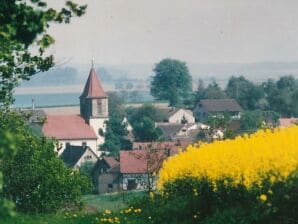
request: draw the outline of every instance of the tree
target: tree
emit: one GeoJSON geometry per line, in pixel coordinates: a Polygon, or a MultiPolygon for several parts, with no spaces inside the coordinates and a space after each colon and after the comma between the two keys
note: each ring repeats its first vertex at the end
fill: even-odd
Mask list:
{"type": "Polygon", "coordinates": [[[128,112],[128,118],[131,124],[133,125],[142,121],[144,117],[150,118],[153,121],[157,122],[161,122],[165,120],[166,118],[166,114],[161,111],[157,108],[151,104],[145,104],[138,108],[129,108],[127,112],[128,112]]]}
{"type": "Polygon", "coordinates": [[[127,126],[123,121],[126,115],[125,107],[123,98],[119,97],[116,93],[109,93],[109,115],[110,113],[109,120],[106,124],[107,126],[105,134],[104,132],[105,139],[105,143],[99,147],[103,150],[108,151],[111,155],[116,156],[118,156],[119,151],[124,149],[129,150],[127,149],[131,149],[132,145],[130,141],[127,137],[128,133],[127,128],[127,126]]]}
{"type": "Polygon", "coordinates": [[[138,123],[134,123],[133,128],[133,132],[136,139],[136,141],[143,141],[147,142],[154,141],[158,140],[162,133],[162,131],[158,128],[156,128],[153,120],[152,120],[148,117],[143,117],[143,119],[138,123]]]}
{"type": "Polygon", "coordinates": [[[13,136],[13,141],[16,153],[12,154],[7,154],[2,158],[1,168],[3,175],[4,184],[3,189],[3,193],[4,197],[14,202],[18,211],[29,213],[51,212],[55,212],[66,206],[77,206],[81,204],[82,193],[89,189],[90,183],[87,178],[76,171],[66,168],[63,162],[57,157],[57,153],[54,150],[54,143],[43,138],[33,135],[27,125],[23,114],[7,110],[0,110],[0,125],[2,129],[13,136]]]}
{"type": "Polygon", "coordinates": [[[263,126],[264,122],[264,119],[263,114],[261,110],[257,110],[253,111],[247,111],[242,114],[240,120],[240,127],[242,132],[246,132],[251,133],[256,131],[263,126]]]}
{"type": "Polygon", "coordinates": [[[243,109],[248,110],[253,110],[258,109],[258,105],[259,101],[263,96],[264,95],[261,86],[258,86],[243,77],[244,76],[236,77],[232,76],[229,80],[226,89],[227,96],[234,99],[240,104],[243,109]]]}
{"type": "Polygon", "coordinates": [[[198,102],[203,99],[223,99],[227,98],[226,94],[225,93],[218,84],[215,80],[211,83],[205,88],[202,80],[199,80],[199,83],[198,88],[195,94],[196,96],[196,102],[198,102]]]}
{"type": "Polygon", "coordinates": [[[290,76],[282,76],[278,81],[270,80],[267,81],[262,84],[265,94],[265,98],[268,103],[268,105],[266,109],[269,110],[275,111],[283,116],[289,117],[292,116],[296,116],[298,115],[297,106],[297,96],[298,82],[294,77],[290,76]]]}
{"type": "Polygon", "coordinates": [[[157,64],[153,70],[155,74],[151,83],[150,91],[151,95],[160,100],[169,100],[171,106],[179,105],[182,101],[182,99],[188,96],[188,94],[192,92],[192,80],[185,62],[182,62],[178,60],[172,59],[164,59],[157,64]]]}
{"type": "Polygon", "coordinates": [[[46,71],[54,65],[54,60],[53,55],[45,56],[45,51],[50,45],[54,43],[54,38],[46,32],[52,23],[69,23],[72,16],[79,16],[83,15],[86,9],[86,5],[80,6],[70,1],[67,1],[65,7],[60,10],[56,10],[47,6],[47,2],[40,0],[2,0],[0,3],[0,106],[3,105],[7,106],[13,102],[12,91],[18,85],[21,80],[27,80],[33,75],[39,72],[46,71]],[[33,47],[37,47],[39,53],[35,54],[30,50],[33,47]]]}

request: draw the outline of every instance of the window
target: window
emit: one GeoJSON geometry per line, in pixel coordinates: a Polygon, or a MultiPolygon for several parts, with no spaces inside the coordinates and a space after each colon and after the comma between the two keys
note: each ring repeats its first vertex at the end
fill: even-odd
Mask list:
{"type": "Polygon", "coordinates": [[[101,100],[97,100],[97,112],[99,116],[102,115],[102,104],[101,100]]]}
{"type": "Polygon", "coordinates": [[[85,147],[87,146],[87,143],[86,142],[82,142],[82,146],[85,147]]]}
{"type": "Polygon", "coordinates": [[[92,159],[92,156],[91,155],[88,155],[84,157],[86,159],[84,160],[88,160],[92,159]]]}
{"type": "Polygon", "coordinates": [[[136,179],[128,179],[127,191],[128,190],[132,190],[137,188],[137,186],[136,179]]]}
{"type": "Polygon", "coordinates": [[[108,188],[113,188],[113,184],[108,184],[108,188]]]}

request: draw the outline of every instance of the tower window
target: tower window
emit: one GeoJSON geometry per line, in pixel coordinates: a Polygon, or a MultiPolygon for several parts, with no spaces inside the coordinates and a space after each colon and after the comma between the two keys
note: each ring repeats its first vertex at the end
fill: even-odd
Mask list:
{"type": "Polygon", "coordinates": [[[102,104],[101,100],[97,100],[97,112],[100,117],[102,114],[102,104]]]}

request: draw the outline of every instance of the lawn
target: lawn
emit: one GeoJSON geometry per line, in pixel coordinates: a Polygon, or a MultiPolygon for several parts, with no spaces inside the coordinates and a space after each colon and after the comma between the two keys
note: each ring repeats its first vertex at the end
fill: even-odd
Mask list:
{"type": "Polygon", "coordinates": [[[84,196],[84,201],[88,210],[92,210],[100,212],[105,211],[103,210],[108,209],[112,211],[118,211],[126,207],[127,207],[127,203],[135,198],[141,197],[144,193],[143,191],[129,191],[131,192],[126,192],[114,193],[98,195],[90,195],[84,196]]]}
{"type": "Polygon", "coordinates": [[[103,211],[107,209],[116,212],[127,207],[127,203],[135,198],[140,197],[145,193],[141,191],[133,191],[131,192],[115,193],[99,195],[88,195],[84,196],[85,208],[82,212],[62,212],[57,214],[45,215],[28,215],[18,214],[12,218],[9,218],[5,220],[0,220],[0,224],[62,224],[92,224],[99,223],[97,219],[103,211]]]}

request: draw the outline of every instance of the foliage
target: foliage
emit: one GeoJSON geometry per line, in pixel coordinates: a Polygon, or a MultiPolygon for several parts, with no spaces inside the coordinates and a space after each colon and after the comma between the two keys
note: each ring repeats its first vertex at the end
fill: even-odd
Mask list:
{"type": "Polygon", "coordinates": [[[261,110],[257,110],[253,111],[246,111],[242,113],[240,120],[240,128],[242,132],[247,132],[251,133],[256,131],[261,128],[264,124],[264,119],[263,114],[261,110]]]}
{"type": "Polygon", "coordinates": [[[106,123],[107,127],[106,126],[106,131],[104,134],[105,138],[105,142],[102,146],[101,144],[101,149],[107,151],[112,155],[114,156],[118,156],[119,151],[125,149],[131,149],[132,145],[130,141],[127,137],[129,133],[127,129],[127,123],[123,122],[126,115],[125,107],[123,98],[119,97],[116,93],[109,93],[109,119],[106,123]]]}
{"type": "Polygon", "coordinates": [[[70,1],[67,1],[65,7],[60,10],[56,10],[47,6],[46,1],[36,0],[29,1],[25,0],[2,0],[0,3],[0,105],[7,105],[11,104],[13,100],[12,95],[13,88],[18,84],[20,80],[28,80],[30,77],[38,72],[47,71],[55,63],[52,55],[45,56],[45,51],[50,45],[54,43],[54,38],[46,32],[52,23],[69,23],[72,16],[79,16],[83,15],[86,9],[86,6],[80,6],[70,1]],[[32,53],[32,48],[38,49],[39,53],[32,53]]]}
{"type": "Polygon", "coordinates": [[[128,118],[129,122],[133,125],[136,123],[140,123],[144,118],[145,117],[149,118],[154,121],[157,122],[163,122],[166,118],[166,114],[161,111],[153,105],[151,104],[145,104],[138,108],[128,108],[127,112],[128,114],[128,118]]]}
{"type": "Polygon", "coordinates": [[[232,76],[229,80],[226,88],[226,92],[229,98],[231,98],[236,99],[243,109],[248,110],[254,110],[258,108],[258,105],[259,101],[263,96],[263,92],[261,87],[256,85],[250,81],[244,78],[243,76],[237,77],[232,76]]]}
{"type": "Polygon", "coordinates": [[[265,98],[268,103],[266,109],[274,111],[284,116],[290,117],[291,116],[298,116],[298,106],[297,99],[298,93],[297,95],[298,89],[298,81],[292,76],[282,76],[278,81],[270,80],[269,80],[261,85],[263,86],[265,93],[265,98]]]}
{"type": "Polygon", "coordinates": [[[228,140],[205,144],[189,146],[186,152],[181,153],[168,159],[164,164],[159,176],[159,191],[149,197],[136,201],[133,205],[141,208],[143,217],[151,217],[151,223],[169,223],[174,224],[183,223],[191,224],[198,223],[203,224],[240,223],[244,224],[259,223],[290,223],[297,219],[298,180],[297,159],[298,151],[296,146],[297,126],[286,129],[260,131],[250,136],[238,137],[234,140],[228,140]]]}
{"type": "Polygon", "coordinates": [[[202,80],[199,80],[199,82],[197,90],[195,93],[196,102],[198,102],[203,99],[223,99],[227,98],[225,91],[221,89],[221,88],[215,80],[206,87],[205,88],[204,84],[202,80]]]}
{"type": "Polygon", "coordinates": [[[3,187],[3,193],[4,197],[14,202],[18,211],[30,213],[49,212],[54,212],[66,206],[80,205],[81,201],[82,192],[89,189],[90,182],[76,171],[66,168],[62,162],[54,151],[54,143],[48,141],[44,138],[37,137],[30,132],[21,112],[5,110],[0,110],[0,124],[2,129],[13,136],[13,142],[16,150],[15,154],[8,154],[4,156],[1,165],[1,169],[3,173],[4,186],[3,187]]]}
{"type": "Polygon", "coordinates": [[[169,100],[171,106],[179,105],[182,101],[182,99],[188,96],[191,91],[192,87],[192,80],[185,62],[182,62],[178,60],[172,59],[166,58],[168,59],[164,59],[157,64],[153,70],[155,74],[151,83],[150,91],[151,95],[158,99],[163,100],[169,100]]]}
{"type": "Polygon", "coordinates": [[[154,141],[158,140],[162,133],[162,131],[158,128],[155,127],[155,125],[154,121],[147,117],[145,117],[139,122],[141,123],[134,123],[133,127],[133,131],[136,141],[143,141],[147,142],[154,141]]]}

